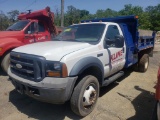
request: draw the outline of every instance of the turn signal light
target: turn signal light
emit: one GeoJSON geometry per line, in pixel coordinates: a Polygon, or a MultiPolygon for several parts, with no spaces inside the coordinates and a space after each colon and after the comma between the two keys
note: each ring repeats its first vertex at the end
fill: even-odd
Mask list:
{"type": "Polygon", "coordinates": [[[61,73],[60,75],[60,72],[50,71],[48,73],[47,71],[47,76],[54,77],[60,77],[61,73]]]}

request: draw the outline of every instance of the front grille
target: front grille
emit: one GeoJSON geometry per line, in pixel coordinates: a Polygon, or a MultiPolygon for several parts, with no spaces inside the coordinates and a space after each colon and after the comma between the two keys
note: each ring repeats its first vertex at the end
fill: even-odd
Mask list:
{"type": "Polygon", "coordinates": [[[44,66],[45,62],[45,58],[43,57],[31,55],[20,53],[15,52],[11,52],[10,57],[10,62],[11,72],[20,77],[33,81],[37,82],[41,81],[44,77],[45,71],[43,70],[45,70],[44,66]]]}

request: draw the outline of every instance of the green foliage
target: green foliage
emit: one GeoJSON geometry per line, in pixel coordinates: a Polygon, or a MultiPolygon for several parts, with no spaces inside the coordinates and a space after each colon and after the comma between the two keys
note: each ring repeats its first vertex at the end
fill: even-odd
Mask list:
{"type": "Polygon", "coordinates": [[[0,12],[0,30],[5,30],[9,25],[9,20],[7,16],[1,11],[0,12]]]}
{"type": "Polygon", "coordinates": [[[17,16],[19,13],[19,11],[17,10],[13,10],[9,12],[8,12],[6,16],[3,12],[4,11],[0,11],[0,31],[3,30],[5,30],[7,28],[16,21],[17,21],[17,16]],[[7,15],[8,15],[8,16],[7,17],[7,15]]]}
{"type": "Polygon", "coordinates": [[[160,31],[160,4],[156,5],[158,6],[149,6],[145,9],[149,16],[149,20],[151,24],[150,28],[151,30],[160,31]]]}
{"type": "Polygon", "coordinates": [[[13,10],[7,13],[9,18],[12,20],[16,20],[18,15],[19,15],[19,11],[17,10],[13,10]]]}
{"type": "MultiPolygon", "coordinates": [[[[69,6],[68,5],[67,10],[64,15],[64,25],[66,26],[70,25],[74,23],[78,23],[82,20],[92,19],[99,18],[112,17],[126,15],[137,15],[139,19],[139,28],[142,29],[146,29],[151,30],[160,31],[160,4],[159,4],[156,6],[149,6],[145,8],[145,9],[140,6],[133,6],[130,4],[126,5],[124,5],[124,8],[118,11],[114,11],[114,10],[108,8],[105,10],[100,9],[94,14],[90,14],[89,11],[85,10],[80,10],[76,8],[73,6],[69,6]]],[[[0,13],[0,30],[5,30],[9,25],[13,24],[13,22],[17,20],[17,16],[19,13],[19,11],[17,10],[13,10],[9,12],[8,12],[6,16],[1,10],[0,13]]],[[[55,12],[54,10],[55,18],[55,24],[58,26],[60,26],[61,19],[61,15],[59,10],[57,8],[55,12]]]]}
{"type": "Polygon", "coordinates": [[[85,10],[81,10],[77,9],[73,6],[68,6],[68,9],[65,14],[65,26],[72,25],[70,24],[77,23],[82,20],[92,19],[99,18],[112,17],[126,15],[137,15],[139,19],[139,28],[142,29],[154,30],[159,31],[160,29],[160,4],[156,6],[149,6],[145,9],[144,9],[140,6],[133,6],[130,4],[126,5],[124,5],[124,8],[119,11],[115,11],[111,9],[102,10],[102,9],[97,10],[96,14],[90,14],[89,11],[85,10]]]}

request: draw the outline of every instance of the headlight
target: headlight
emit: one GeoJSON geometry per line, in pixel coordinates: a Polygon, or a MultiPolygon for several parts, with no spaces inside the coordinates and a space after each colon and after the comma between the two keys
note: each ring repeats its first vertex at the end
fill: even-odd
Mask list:
{"type": "Polygon", "coordinates": [[[57,62],[47,61],[46,66],[46,76],[49,77],[67,77],[68,73],[66,65],[63,63],[57,62]]]}

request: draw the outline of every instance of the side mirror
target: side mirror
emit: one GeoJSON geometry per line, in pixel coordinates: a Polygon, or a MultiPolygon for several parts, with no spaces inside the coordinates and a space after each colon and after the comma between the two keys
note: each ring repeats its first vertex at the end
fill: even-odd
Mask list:
{"type": "Polygon", "coordinates": [[[26,32],[29,34],[31,34],[31,31],[26,32]]]}
{"type": "Polygon", "coordinates": [[[115,40],[107,38],[105,38],[105,42],[106,46],[111,47],[115,47],[115,40]]]}
{"type": "Polygon", "coordinates": [[[124,37],[122,35],[119,35],[115,36],[115,47],[120,48],[122,48],[124,45],[124,37]]]}

